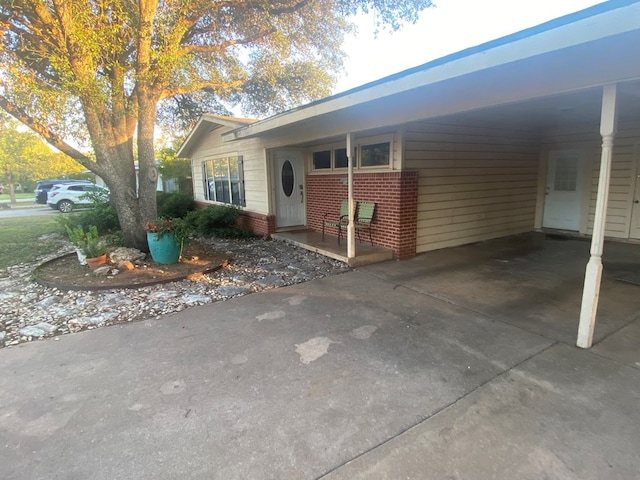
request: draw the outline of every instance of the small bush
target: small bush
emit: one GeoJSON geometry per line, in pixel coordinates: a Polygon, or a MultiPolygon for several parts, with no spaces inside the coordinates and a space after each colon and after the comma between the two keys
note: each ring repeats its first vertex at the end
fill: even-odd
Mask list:
{"type": "Polygon", "coordinates": [[[205,209],[193,211],[188,214],[185,220],[189,223],[197,234],[204,236],[214,236],[224,238],[248,238],[254,235],[250,232],[236,228],[236,223],[241,213],[237,207],[220,205],[211,205],[205,209]]]}
{"type": "Polygon", "coordinates": [[[74,228],[67,227],[67,231],[70,241],[88,258],[94,258],[99,257],[106,253],[107,250],[106,245],[99,235],[97,228],[92,225],[85,231],[82,227],[78,226],[74,228]]]}
{"type": "Polygon", "coordinates": [[[195,202],[192,196],[184,192],[172,192],[168,193],[162,192],[157,192],[157,209],[158,217],[171,218],[182,218],[195,209],[195,202]]]}
{"type": "Polygon", "coordinates": [[[72,229],[77,227],[81,227],[86,230],[94,224],[100,234],[110,233],[120,229],[118,217],[114,208],[106,201],[95,201],[90,207],[79,212],[66,215],[61,215],[57,216],[57,220],[61,227],[61,230],[64,231],[68,228],[72,229]]]}

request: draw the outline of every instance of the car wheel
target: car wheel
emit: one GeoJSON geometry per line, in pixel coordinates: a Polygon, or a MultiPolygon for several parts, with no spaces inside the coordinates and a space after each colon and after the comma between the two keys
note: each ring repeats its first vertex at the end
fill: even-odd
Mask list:
{"type": "Polygon", "coordinates": [[[64,213],[68,213],[72,211],[73,209],[73,203],[67,200],[63,200],[58,203],[57,207],[60,212],[64,213]]]}

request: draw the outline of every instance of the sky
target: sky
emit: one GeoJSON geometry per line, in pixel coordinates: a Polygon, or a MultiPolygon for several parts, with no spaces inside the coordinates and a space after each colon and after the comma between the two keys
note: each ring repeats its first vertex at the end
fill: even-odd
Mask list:
{"type": "Polygon", "coordinates": [[[397,33],[382,33],[375,37],[373,19],[369,16],[358,17],[358,34],[347,37],[343,46],[348,57],[345,63],[344,74],[338,81],[332,93],[338,93],[441,57],[539,24],[547,21],[603,2],[603,0],[434,0],[436,7],[425,10],[415,25],[406,25],[397,33]]]}

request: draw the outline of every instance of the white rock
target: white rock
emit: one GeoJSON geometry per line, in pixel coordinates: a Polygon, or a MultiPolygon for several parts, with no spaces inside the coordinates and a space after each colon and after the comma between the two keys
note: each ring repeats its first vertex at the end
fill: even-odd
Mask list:
{"type": "Polygon", "coordinates": [[[19,294],[16,292],[3,292],[5,293],[0,293],[0,301],[3,301],[12,299],[18,297],[19,294]]]}
{"type": "Polygon", "coordinates": [[[178,292],[174,290],[162,290],[160,291],[154,292],[149,295],[148,299],[153,301],[158,300],[165,300],[173,298],[178,296],[178,292]]]}
{"type": "Polygon", "coordinates": [[[106,265],[94,269],[92,272],[92,275],[97,276],[107,276],[110,274],[111,268],[110,266],[106,265]]]}
{"type": "Polygon", "coordinates": [[[44,331],[47,335],[48,334],[55,332],[59,327],[59,326],[52,325],[48,323],[44,322],[41,322],[34,326],[39,329],[44,331]]]}
{"type": "Polygon", "coordinates": [[[216,291],[217,294],[223,297],[232,297],[238,295],[242,295],[250,292],[251,290],[247,287],[231,285],[226,285],[218,288],[216,291]]]}
{"type": "Polygon", "coordinates": [[[61,298],[55,295],[51,295],[36,303],[34,306],[40,308],[47,308],[56,303],[59,303],[61,300],[61,298]]]}
{"type": "Polygon", "coordinates": [[[109,256],[111,261],[116,264],[120,262],[127,262],[125,261],[134,262],[143,260],[146,258],[146,254],[137,249],[133,248],[120,247],[111,252],[109,256]]]}
{"type": "Polygon", "coordinates": [[[192,305],[209,303],[212,301],[212,297],[208,295],[196,294],[191,294],[189,295],[184,295],[182,298],[183,303],[187,305],[192,305]]]}
{"type": "Polygon", "coordinates": [[[38,338],[43,336],[47,333],[44,330],[34,326],[29,326],[22,328],[18,331],[21,336],[28,337],[38,337],[38,338]]]}

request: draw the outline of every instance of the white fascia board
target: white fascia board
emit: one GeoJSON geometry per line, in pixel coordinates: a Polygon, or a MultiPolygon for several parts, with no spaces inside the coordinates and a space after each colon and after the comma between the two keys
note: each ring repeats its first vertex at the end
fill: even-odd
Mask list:
{"type": "MultiPolygon", "coordinates": [[[[374,100],[418,88],[482,70],[522,60],[547,53],[564,49],[631,31],[640,29],[640,2],[625,5],[582,18],[569,23],[554,26],[555,21],[510,35],[500,39],[450,55],[426,64],[335,96],[309,104],[224,134],[223,138],[227,140],[255,137],[267,132],[315,117],[374,100]]],[[[604,4],[596,5],[593,9],[602,8],[607,4],[621,3],[610,0],[604,4]]],[[[583,12],[577,12],[573,17],[583,12]]]]}
{"type": "Polygon", "coordinates": [[[196,124],[188,135],[176,153],[177,158],[189,157],[191,151],[192,143],[195,143],[199,136],[202,128],[202,124],[206,121],[203,114],[198,120],[196,124]]]}
{"type": "Polygon", "coordinates": [[[189,134],[177,152],[177,157],[189,157],[193,149],[205,133],[214,125],[232,128],[235,129],[255,123],[257,120],[247,119],[238,119],[231,117],[227,117],[209,114],[203,114],[189,134]]]}

